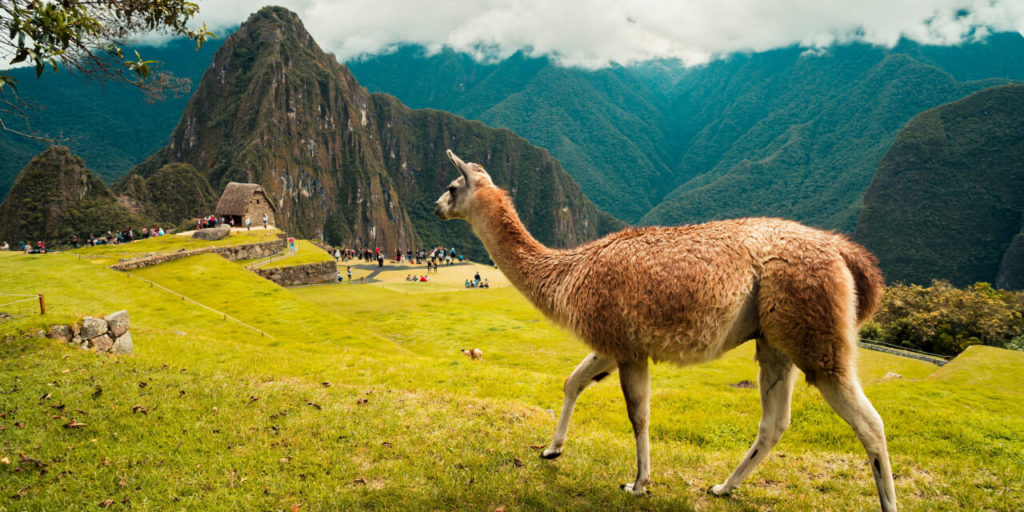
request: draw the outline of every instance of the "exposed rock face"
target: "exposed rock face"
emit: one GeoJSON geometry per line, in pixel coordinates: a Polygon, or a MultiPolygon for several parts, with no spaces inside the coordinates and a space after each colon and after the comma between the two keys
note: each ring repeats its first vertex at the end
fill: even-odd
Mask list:
{"type": "Polygon", "coordinates": [[[110,189],[87,169],[83,160],[73,155],[67,147],[53,146],[36,156],[18,175],[7,198],[0,207],[0,239],[16,242],[20,240],[28,241],[66,242],[73,233],[85,240],[90,232],[99,234],[111,229],[120,229],[132,225],[142,225],[143,221],[118,203],[110,189]]]}
{"type": "Polygon", "coordinates": [[[305,238],[325,238],[328,242],[358,247],[383,247],[388,253],[434,243],[457,246],[471,256],[485,257],[482,247],[465,223],[442,224],[430,215],[433,202],[457,175],[444,156],[449,147],[466,159],[484,164],[500,186],[510,189],[525,223],[542,242],[557,246],[574,245],[622,224],[597,210],[551,156],[505,130],[496,130],[443,112],[410,110],[390,96],[369,94],[342,65],[318,47],[294,13],[278,7],[266,7],[254,14],[226,40],[190,101],[168,145],[133,170],[133,174],[150,177],[168,163],[185,162],[200,170],[218,193],[230,181],[259,183],[278,206],[277,224],[289,232],[305,238]]]}
{"type": "Polygon", "coordinates": [[[125,309],[106,316],[102,319],[91,317],[85,317],[80,325],[76,323],[71,325],[54,325],[49,328],[49,337],[61,340],[87,350],[91,349],[99,353],[130,354],[134,348],[130,332],[129,314],[125,309]]]}
{"type": "Polygon", "coordinates": [[[213,228],[207,228],[196,230],[193,234],[191,238],[210,241],[220,240],[230,235],[231,227],[227,225],[219,225],[213,228]]]}
{"type": "Polygon", "coordinates": [[[104,334],[91,340],[92,347],[98,352],[109,352],[112,347],[114,343],[111,337],[106,334],[104,334]]]}
{"type": "Polygon", "coordinates": [[[330,261],[285,267],[265,269],[257,269],[257,273],[261,276],[272,281],[281,286],[296,286],[308,284],[313,284],[337,280],[337,264],[334,260],[330,261]]]}

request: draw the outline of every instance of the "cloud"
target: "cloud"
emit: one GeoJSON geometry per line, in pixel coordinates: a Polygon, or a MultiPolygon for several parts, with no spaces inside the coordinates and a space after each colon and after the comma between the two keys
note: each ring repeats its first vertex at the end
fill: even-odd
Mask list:
{"type": "MultiPolygon", "coordinates": [[[[343,61],[388,51],[400,44],[419,44],[435,51],[446,46],[487,59],[500,59],[520,50],[551,56],[563,65],[597,68],[613,63],[626,64],[657,58],[678,58],[691,65],[736,52],[763,51],[796,44],[815,52],[834,44],[858,41],[888,47],[905,38],[927,44],[950,45],[979,39],[992,32],[1024,31],[1024,0],[743,0],[282,0],[280,4],[296,12],[319,44],[343,61]]],[[[238,24],[264,4],[245,0],[204,0],[200,2],[200,19],[220,31],[238,24]]]]}

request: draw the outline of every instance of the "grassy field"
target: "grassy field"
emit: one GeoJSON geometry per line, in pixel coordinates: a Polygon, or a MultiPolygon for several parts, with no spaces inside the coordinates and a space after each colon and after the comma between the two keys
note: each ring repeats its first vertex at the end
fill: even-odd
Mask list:
{"type": "Polygon", "coordinates": [[[214,247],[255,243],[276,240],[280,231],[274,228],[268,229],[256,229],[249,231],[242,229],[234,229],[230,236],[216,241],[197,240],[191,238],[192,231],[180,234],[172,234],[140,240],[125,244],[103,245],[81,248],[72,252],[82,258],[87,258],[98,264],[105,265],[112,265],[120,260],[138,258],[158,254],[197,249],[205,247],[214,247]]]}
{"type": "MultiPolygon", "coordinates": [[[[426,268],[354,268],[354,278],[373,276],[364,284],[333,284],[283,289],[213,254],[199,255],[124,275],[90,263],[88,251],[45,255],[0,254],[0,293],[46,295],[47,315],[32,301],[0,308],[12,316],[0,325],[0,510],[80,510],[109,504],[110,509],[175,510],[630,510],[872,510],[878,501],[862,447],[814,389],[799,383],[794,397],[792,426],[772,454],[731,498],[712,498],[703,490],[727,477],[756,435],[760,411],[758,391],[729,385],[757,378],[751,343],[713,363],[684,369],[661,364],[653,368],[651,494],[637,499],[617,489],[634,476],[634,440],[614,378],[592,387],[581,397],[563,457],[551,462],[537,458],[554,429],[563,380],[588,350],[544,319],[491,267],[471,264],[441,268],[429,283],[404,282],[404,276],[426,268]],[[122,309],[130,310],[135,353],[121,358],[95,354],[32,335],[49,324],[122,309]],[[267,337],[134,278],[149,279],[267,332],[267,337]],[[491,289],[465,289],[462,282],[478,271],[492,282],[491,289]],[[472,362],[458,351],[466,346],[483,349],[484,361],[472,362]],[[85,427],[64,428],[74,419],[85,427]]],[[[886,422],[900,506],[905,510],[1021,510],[1024,504],[1024,353],[974,347],[944,368],[869,351],[860,353],[861,380],[886,422]],[[900,373],[902,379],[882,379],[887,372],[900,373]]]]}

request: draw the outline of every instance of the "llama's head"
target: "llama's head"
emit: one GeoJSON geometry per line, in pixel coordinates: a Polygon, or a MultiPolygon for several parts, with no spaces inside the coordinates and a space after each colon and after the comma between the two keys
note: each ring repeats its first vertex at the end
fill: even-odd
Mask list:
{"type": "Polygon", "coordinates": [[[484,188],[493,187],[493,183],[490,177],[483,167],[475,163],[467,163],[462,160],[449,149],[446,154],[450,160],[459,171],[461,176],[450,183],[447,190],[435,203],[434,214],[443,220],[458,218],[468,219],[471,213],[476,192],[484,188]]]}

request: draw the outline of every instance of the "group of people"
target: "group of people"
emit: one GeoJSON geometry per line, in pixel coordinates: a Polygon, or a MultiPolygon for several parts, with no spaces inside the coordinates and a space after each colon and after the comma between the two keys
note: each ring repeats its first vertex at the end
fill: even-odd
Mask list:
{"type": "MultiPolygon", "coordinates": [[[[428,267],[428,273],[432,271],[436,273],[439,266],[443,264],[451,265],[458,261],[464,261],[464,256],[458,253],[456,249],[439,246],[429,250],[423,249],[416,251],[409,249],[404,252],[397,248],[392,263],[399,264],[405,263],[418,265],[426,263],[428,267]]],[[[373,249],[363,248],[358,250],[351,248],[334,248],[333,255],[338,263],[356,259],[367,262],[376,262],[380,267],[384,267],[385,252],[382,248],[377,247],[373,249]]]]}
{"type": "MultiPolygon", "coordinates": [[[[23,241],[19,241],[19,251],[32,254],[46,253],[46,244],[42,241],[38,241],[34,247],[31,242],[27,243],[23,241]]],[[[12,249],[7,241],[3,241],[0,245],[0,250],[7,251],[12,249]]]]}
{"type": "Polygon", "coordinates": [[[406,278],[405,279],[406,281],[421,282],[428,282],[430,278],[426,275],[419,275],[421,276],[411,275],[407,274],[406,278]]]}
{"type": "MultiPolygon", "coordinates": [[[[159,226],[155,225],[151,228],[145,226],[139,233],[130,227],[117,232],[108,231],[104,234],[96,235],[91,233],[85,242],[85,246],[108,245],[127,243],[137,240],[165,235],[165,230],[159,226]]],[[[18,241],[18,251],[34,254],[47,253],[46,244],[42,241],[37,241],[34,245],[30,242],[18,241]]],[[[68,245],[75,249],[79,248],[80,240],[77,234],[72,234],[67,241],[68,245]]],[[[0,250],[8,251],[13,249],[6,240],[0,246],[0,250]]]]}
{"type": "MultiPolygon", "coordinates": [[[[213,214],[208,216],[195,219],[197,229],[214,228],[220,225],[228,225],[233,228],[235,225],[234,217],[230,216],[218,218],[213,214]]],[[[247,230],[251,230],[252,222],[251,217],[247,216],[240,223],[239,227],[244,226],[247,230]]],[[[262,221],[264,229],[268,228],[269,217],[265,212],[262,217],[262,221]]]]}
{"type": "Polygon", "coordinates": [[[482,281],[479,272],[477,272],[472,279],[465,279],[465,288],[489,288],[489,279],[483,279],[482,281]]]}

